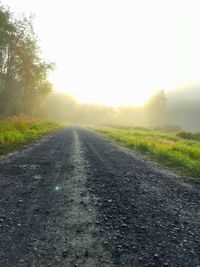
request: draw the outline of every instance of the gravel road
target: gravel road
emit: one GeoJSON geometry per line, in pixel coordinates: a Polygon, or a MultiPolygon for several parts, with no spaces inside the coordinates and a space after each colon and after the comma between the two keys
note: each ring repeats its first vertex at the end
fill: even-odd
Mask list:
{"type": "Polygon", "coordinates": [[[57,267],[105,267],[120,266],[132,267],[153,266],[200,267],[200,184],[179,177],[147,161],[140,158],[94,133],[77,127],[72,127],[65,129],[61,129],[22,149],[0,159],[0,267],[44,267],[48,266],[57,267]]]}

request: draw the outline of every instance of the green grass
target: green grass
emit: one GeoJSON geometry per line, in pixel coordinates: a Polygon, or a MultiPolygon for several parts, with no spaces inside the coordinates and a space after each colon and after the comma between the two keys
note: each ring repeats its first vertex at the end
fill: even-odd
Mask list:
{"type": "Polygon", "coordinates": [[[150,129],[135,128],[109,127],[100,127],[92,129],[110,138],[127,147],[132,150],[136,151],[143,155],[147,156],[152,159],[162,164],[190,177],[196,178],[200,180],[200,141],[194,140],[187,140],[184,138],[182,138],[178,132],[169,132],[160,130],[158,131],[150,129]]]}
{"type": "Polygon", "coordinates": [[[12,118],[0,120],[0,154],[1,154],[5,153],[25,144],[29,143],[29,142],[38,138],[47,133],[56,129],[60,127],[59,123],[49,121],[45,121],[38,119],[33,119],[22,117],[12,117],[12,118]]]}

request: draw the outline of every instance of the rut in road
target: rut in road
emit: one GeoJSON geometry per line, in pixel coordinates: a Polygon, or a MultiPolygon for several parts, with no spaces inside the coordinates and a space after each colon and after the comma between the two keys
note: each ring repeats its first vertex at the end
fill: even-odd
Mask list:
{"type": "Polygon", "coordinates": [[[106,262],[106,266],[112,266],[109,263],[109,253],[105,251],[101,245],[102,239],[99,235],[99,230],[96,225],[97,219],[96,209],[94,204],[96,200],[95,196],[90,194],[86,185],[88,177],[87,176],[88,168],[89,164],[85,158],[83,149],[80,142],[79,137],[76,131],[74,131],[74,153],[72,157],[72,160],[74,168],[71,179],[66,180],[64,187],[70,192],[70,200],[68,216],[67,223],[67,235],[68,249],[64,253],[64,257],[66,255],[67,261],[69,265],[73,263],[78,266],[105,266],[105,260],[106,262]],[[104,259],[102,259],[102,255],[104,255],[104,259]]]}
{"type": "Polygon", "coordinates": [[[153,164],[134,155],[91,132],[80,128],[71,127],[60,130],[21,150],[1,159],[0,166],[0,266],[11,267],[35,267],[42,266],[68,267],[123,266],[132,267],[155,266],[196,267],[200,265],[200,184],[177,176],[153,164]]]}

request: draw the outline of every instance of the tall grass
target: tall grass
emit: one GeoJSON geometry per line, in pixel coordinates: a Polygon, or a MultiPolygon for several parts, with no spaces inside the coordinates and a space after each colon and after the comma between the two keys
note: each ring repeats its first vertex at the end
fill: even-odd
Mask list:
{"type": "Polygon", "coordinates": [[[94,128],[94,130],[99,132],[113,139],[119,143],[127,147],[151,158],[173,169],[178,171],[191,177],[195,177],[200,179],[200,141],[192,140],[187,140],[183,138],[176,132],[157,131],[149,129],[127,128],[129,129],[117,128],[108,128],[103,127],[99,128],[94,128]]]}
{"type": "Polygon", "coordinates": [[[55,122],[45,121],[36,118],[16,117],[11,117],[13,118],[4,119],[0,119],[0,154],[11,150],[19,146],[27,143],[31,141],[36,139],[46,133],[55,129],[59,127],[59,124],[55,122]]]}

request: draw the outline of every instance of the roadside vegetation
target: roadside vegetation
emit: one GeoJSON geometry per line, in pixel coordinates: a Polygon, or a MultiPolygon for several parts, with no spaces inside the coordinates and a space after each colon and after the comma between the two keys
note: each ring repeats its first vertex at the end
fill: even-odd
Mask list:
{"type": "Polygon", "coordinates": [[[200,179],[200,142],[197,137],[199,137],[199,133],[180,132],[174,131],[159,130],[155,130],[148,128],[133,128],[129,127],[125,128],[115,127],[97,127],[92,129],[110,138],[127,147],[132,150],[136,151],[143,155],[147,156],[156,161],[179,172],[188,176],[200,179]]]}
{"type": "Polygon", "coordinates": [[[53,90],[53,86],[48,80],[48,74],[53,68],[55,64],[43,59],[40,50],[37,36],[34,31],[33,27],[32,18],[26,17],[22,15],[15,15],[11,10],[0,3],[0,115],[3,119],[0,119],[0,154],[5,153],[20,146],[38,138],[42,135],[59,127],[59,123],[33,118],[34,117],[41,117],[46,118],[43,115],[41,106],[43,102],[53,90]]]}
{"type": "Polygon", "coordinates": [[[41,120],[36,118],[14,117],[6,119],[1,119],[0,122],[0,154],[2,154],[12,150],[22,145],[29,143],[29,142],[38,138],[47,133],[56,129],[60,127],[59,123],[55,122],[41,120]]]}
{"type": "Polygon", "coordinates": [[[23,114],[26,115],[40,115],[40,106],[42,102],[52,91],[52,85],[48,80],[48,72],[53,69],[54,64],[44,60],[40,52],[40,50],[37,36],[34,31],[33,26],[32,19],[24,16],[15,16],[9,8],[3,7],[0,2],[0,115],[6,117],[19,115],[23,114]]]}

